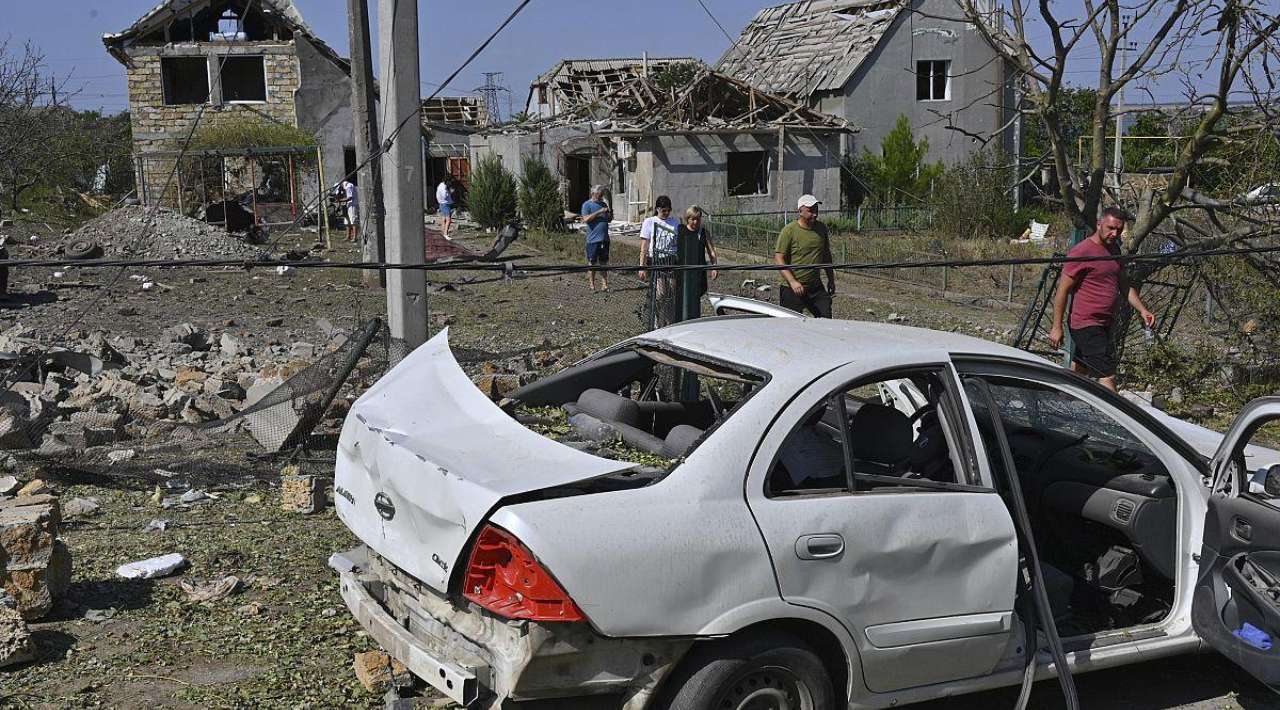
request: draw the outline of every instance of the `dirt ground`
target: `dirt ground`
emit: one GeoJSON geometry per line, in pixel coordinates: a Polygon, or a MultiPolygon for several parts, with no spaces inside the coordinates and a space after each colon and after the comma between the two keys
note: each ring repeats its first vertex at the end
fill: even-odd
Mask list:
{"type": "MultiPolygon", "coordinates": [[[[72,590],[51,616],[34,625],[40,660],[0,673],[0,706],[44,708],[83,707],[381,707],[382,700],[360,687],[351,669],[352,654],[374,647],[344,609],[326,559],[356,542],[330,509],[308,518],[279,511],[278,463],[261,458],[247,440],[213,450],[178,452],[185,473],[217,499],[165,510],[156,505],[150,488],[97,469],[92,478],[25,460],[20,477],[45,476],[61,489],[62,498],[96,497],[103,507],[92,519],[68,522],[62,534],[76,560],[72,590]],[[185,553],[191,564],[180,578],[127,583],[112,572],[122,563],[175,551],[185,553]],[[210,579],[226,574],[241,577],[242,590],[219,602],[193,603],[176,587],[179,579],[210,579]],[[163,533],[142,531],[156,517],[169,521],[163,533]]],[[[36,327],[52,341],[74,340],[75,331],[153,337],[168,326],[187,321],[216,333],[224,330],[260,344],[320,339],[330,325],[348,329],[385,310],[382,290],[363,286],[358,271],[302,268],[286,278],[266,267],[252,271],[180,269],[146,273],[167,288],[144,291],[129,276],[104,269],[53,276],[52,270],[14,270],[9,279],[16,299],[0,309],[0,330],[17,323],[36,327]]],[[[467,369],[550,347],[580,356],[643,330],[640,314],[646,286],[632,276],[615,276],[607,293],[590,292],[582,275],[503,279],[493,273],[453,272],[430,275],[429,302],[431,333],[447,325],[455,351],[467,369]]],[[[1147,663],[1080,677],[1086,708],[1213,708],[1250,710],[1275,706],[1273,695],[1215,655],[1147,663]]],[[[1020,318],[1020,308],[985,300],[939,299],[929,292],[880,280],[845,276],[835,303],[837,317],[896,321],[1004,340],[1020,318]]],[[[517,263],[579,260],[580,235],[536,236],[512,249],[517,263]]],[[[776,275],[729,271],[712,284],[712,290],[774,299],[776,275]]],[[[928,710],[965,710],[1012,705],[1013,694],[1001,692],[918,706],[928,710]]],[[[332,451],[316,451],[303,464],[310,472],[331,476],[332,451]]],[[[637,252],[630,239],[616,240],[614,260],[634,264],[637,252]]],[[[1056,708],[1052,684],[1040,684],[1033,707],[1056,708]]],[[[348,262],[358,257],[354,247],[338,243],[327,258],[348,262]]],[[[462,243],[482,252],[490,238],[471,232],[462,243]]],[[[308,248],[316,236],[302,233],[285,248],[308,248]]],[[[156,467],[173,463],[172,448],[154,453],[156,467]]]]}

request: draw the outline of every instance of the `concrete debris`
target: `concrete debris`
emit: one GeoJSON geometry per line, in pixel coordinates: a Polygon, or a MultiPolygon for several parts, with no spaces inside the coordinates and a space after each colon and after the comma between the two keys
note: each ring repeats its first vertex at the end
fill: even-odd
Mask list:
{"type": "Polygon", "coordinates": [[[202,490],[194,489],[181,494],[179,497],[180,502],[188,504],[212,498],[209,494],[202,490]]]}
{"type": "Polygon", "coordinates": [[[35,660],[35,646],[26,623],[18,608],[16,599],[0,590],[0,668],[28,662],[35,660]]]}
{"type": "Polygon", "coordinates": [[[162,532],[166,530],[169,524],[169,520],[165,519],[152,519],[143,529],[144,532],[162,532]]]}
{"type": "Polygon", "coordinates": [[[86,621],[100,623],[109,620],[114,617],[117,611],[114,607],[103,609],[88,609],[84,614],[82,618],[86,621]]]}
{"type": "Polygon", "coordinates": [[[0,449],[29,449],[38,446],[44,431],[55,416],[55,403],[42,397],[37,393],[27,393],[17,386],[28,383],[17,383],[8,390],[0,393],[0,449]]]}
{"type": "Polygon", "coordinates": [[[187,601],[198,602],[205,602],[216,601],[228,597],[241,587],[241,582],[239,578],[233,575],[228,575],[221,578],[204,581],[195,581],[181,580],[178,585],[187,596],[187,601]]]}
{"type": "Polygon", "coordinates": [[[95,498],[89,498],[75,497],[62,504],[62,514],[65,519],[88,517],[95,515],[100,511],[101,507],[99,500],[95,498]]]}
{"type": "Polygon", "coordinates": [[[151,209],[135,206],[125,206],[100,216],[86,223],[70,236],[68,243],[83,240],[95,241],[110,256],[126,256],[146,258],[177,258],[256,257],[261,250],[227,234],[225,230],[167,209],[151,209]]]}
{"type": "Polygon", "coordinates": [[[239,338],[229,333],[223,332],[219,341],[220,352],[227,357],[239,357],[249,354],[249,350],[245,343],[239,338]]]}
{"type": "Polygon", "coordinates": [[[18,489],[20,484],[16,477],[11,475],[0,477],[0,496],[8,496],[14,494],[18,489]]]}
{"type": "Polygon", "coordinates": [[[312,514],[320,512],[325,507],[325,495],[321,480],[315,476],[298,474],[298,468],[294,466],[288,466],[282,471],[281,480],[281,488],[282,492],[281,507],[283,511],[304,514],[312,514]]]}
{"type": "Polygon", "coordinates": [[[412,676],[403,664],[381,651],[369,651],[355,654],[353,664],[357,678],[368,691],[379,694],[383,693],[392,687],[406,687],[412,684],[412,676]]]}
{"type": "Polygon", "coordinates": [[[171,553],[165,555],[125,564],[117,568],[116,573],[119,577],[130,579],[148,579],[164,577],[175,573],[184,568],[187,564],[186,558],[180,553],[171,553]]]}
{"type": "Polygon", "coordinates": [[[107,453],[106,457],[111,464],[115,464],[127,462],[135,457],[136,453],[134,449],[119,449],[107,453]]]}
{"type": "Polygon", "coordinates": [[[17,496],[20,497],[37,496],[50,493],[52,492],[47,483],[42,479],[34,479],[18,489],[17,496]]]}
{"type": "Polygon", "coordinates": [[[70,584],[72,561],[69,550],[57,539],[61,516],[57,497],[46,494],[34,494],[0,501],[0,582],[5,592],[15,600],[18,611],[25,620],[39,619],[51,610],[55,599],[64,594],[70,584]]]}

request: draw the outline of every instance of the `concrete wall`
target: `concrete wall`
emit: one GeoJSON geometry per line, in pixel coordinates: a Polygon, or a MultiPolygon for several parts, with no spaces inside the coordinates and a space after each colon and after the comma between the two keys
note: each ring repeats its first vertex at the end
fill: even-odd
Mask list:
{"type": "MultiPolygon", "coordinates": [[[[878,152],[882,138],[892,129],[899,115],[907,115],[918,137],[929,139],[929,160],[942,160],[949,164],[965,159],[979,144],[964,133],[946,128],[949,122],[978,135],[994,134],[1005,122],[1012,99],[1003,62],[993,58],[996,54],[973,25],[926,15],[955,17],[960,14],[954,0],[913,0],[913,12],[903,12],[872,54],[865,60],[841,94],[819,97],[819,109],[845,117],[861,129],[854,140],[854,149],[878,152]],[[950,99],[942,101],[917,101],[915,78],[917,60],[951,60],[950,99]]],[[[1010,134],[1006,134],[1003,146],[1011,152],[1010,134]]]]}
{"type": "Polygon", "coordinates": [[[778,137],[775,133],[751,134],[669,136],[645,139],[639,146],[640,158],[651,153],[652,181],[648,192],[652,197],[667,194],[679,210],[695,203],[714,212],[763,212],[795,209],[796,199],[803,194],[813,194],[831,209],[838,209],[840,199],[839,134],[815,134],[793,130],[787,132],[781,162],[778,153],[778,137]],[[728,154],[735,151],[766,151],[771,157],[768,193],[763,195],[733,196],[728,195],[728,154]]]}
{"type": "Polygon", "coordinates": [[[314,134],[321,149],[324,165],[323,184],[328,188],[340,182],[344,174],[344,148],[354,146],[354,130],[351,106],[351,82],[348,75],[323,55],[306,38],[298,36],[296,52],[300,73],[300,82],[295,95],[297,126],[306,132],[314,134]]]}

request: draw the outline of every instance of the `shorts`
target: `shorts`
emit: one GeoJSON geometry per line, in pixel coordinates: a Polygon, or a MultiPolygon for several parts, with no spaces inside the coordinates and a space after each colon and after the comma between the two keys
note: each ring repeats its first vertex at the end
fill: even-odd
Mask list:
{"type": "Polygon", "coordinates": [[[358,207],[349,204],[346,209],[346,225],[349,227],[357,226],[359,223],[359,214],[358,207]]]}
{"type": "Polygon", "coordinates": [[[832,296],[820,285],[816,287],[806,287],[806,292],[804,296],[797,296],[789,285],[784,284],[779,287],[779,302],[781,306],[797,312],[808,310],[814,317],[823,318],[832,318],[832,296]]]}
{"type": "Polygon", "coordinates": [[[439,214],[445,217],[450,217],[453,211],[453,207],[452,203],[441,203],[439,206],[439,214]]]}
{"type": "Polygon", "coordinates": [[[1117,366],[1114,346],[1108,328],[1094,325],[1076,329],[1070,329],[1073,345],[1073,362],[1078,363],[1088,375],[1098,378],[1112,377],[1116,374],[1117,366]]]}
{"type": "Polygon", "coordinates": [[[610,241],[602,241],[587,243],[586,248],[586,255],[588,264],[593,265],[607,265],[609,261],[610,241]]]}

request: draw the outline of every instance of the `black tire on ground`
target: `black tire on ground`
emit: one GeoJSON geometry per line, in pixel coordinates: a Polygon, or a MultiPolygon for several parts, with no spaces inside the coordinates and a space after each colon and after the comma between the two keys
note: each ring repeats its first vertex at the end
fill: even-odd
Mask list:
{"type": "Polygon", "coordinates": [[[71,242],[64,250],[64,255],[70,259],[86,259],[98,257],[102,255],[102,249],[95,241],[81,239],[71,242]]]}
{"type": "Polygon", "coordinates": [[[782,633],[762,633],[756,635],[727,639],[696,646],[666,682],[655,707],[673,710],[739,710],[744,707],[776,708],[780,710],[834,710],[836,703],[831,680],[820,658],[811,648],[791,635],[782,633]]]}

